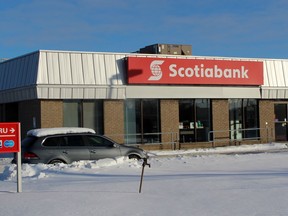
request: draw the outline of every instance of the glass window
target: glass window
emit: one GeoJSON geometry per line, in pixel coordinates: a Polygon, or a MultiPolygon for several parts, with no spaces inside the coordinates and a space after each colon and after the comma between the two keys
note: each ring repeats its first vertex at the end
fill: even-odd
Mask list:
{"type": "Polygon", "coordinates": [[[49,137],[47,138],[46,138],[43,144],[43,146],[50,147],[62,146],[64,145],[64,141],[62,137],[49,137]]]}
{"type": "Polygon", "coordinates": [[[195,119],[196,119],[195,123],[197,131],[196,136],[197,134],[197,141],[200,142],[208,141],[208,134],[210,130],[211,120],[211,115],[210,117],[211,112],[210,105],[210,100],[206,99],[197,99],[195,100],[196,110],[196,114],[195,119]]]}
{"type": "Polygon", "coordinates": [[[70,101],[64,101],[64,107],[63,112],[64,120],[63,125],[66,127],[84,127],[91,128],[95,130],[97,134],[102,134],[104,133],[103,100],[83,101],[77,101],[74,100],[70,101]]]}
{"type": "Polygon", "coordinates": [[[210,130],[211,121],[211,117],[210,100],[208,99],[197,99],[195,100],[191,99],[179,100],[179,116],[180,142],[201,142],[208,141],[208,133],[210,130]]]}
{"type": "Polygon", "coordinates": [[[72,135],[70,136],[66,136],[65,139],[68,146],[84,146],[84,143],[81,135],[72,135]]]}
{"type": "Polygon", "coordinates": [[[259,132],[258,127],[259,129],[258,107],[258,101],[255,99],[230,99],[229,102],[229,108],[230,130],[231,130],[230,135],[231,139],[253,138],[258,138],[259,136],[259,132]]]}
{"type": "Polygon", "coordinates": [[[99,136],[85,136],[87,137],[87,141],[89,146],[102,147],[113,147],[114,143],[111,141],[103,137],[99,136]]]}
{"type": "Polygon", "coordinates": [[[64,120],[63,125],[69,127],[77,127],[81,126],[80,111],[80,102],[78,101],[65,101],[63,105],[64,108],[63,113],[64,120]]]}
{"type": "Polygon", "coordinates": [[[275,115],[275,120],[278,121],[286,121],[287,119],[287,104],[276,104],[274,105],[275,115]]]}
{"type": "Polygon", "coordinates": [[[134,100],[125,100],[125,123],[126,143],[156,143],[160,142],[160,115],[159,100],[155,100],[149,99],[142,100],[138,99],[134,100]]]}
{"type": "Polygon", "coordinates": [[[242,139],[242,130],[239,130],[244,128],[243,125],[243,120],[242,103],[242,99],[230,99],[229,102],[229,110],[230,128],[231,131],[230,134],[231,139],[242,139]]]}
{"type": "Polygon", "coordinates": [[[287,141],[288,139],[288,126],[287,122],[288,116],[288,108],[287,104],[276,104],[274,105],[275,121],[275,140],[278,141],[287,141]]]}
{"type": "Polygon", "coordinates": [[[103,100],[96,100],[98,101],[83,102],[83,127],[91,128],[95,130],[97,134],[102,134],[104,133],[103,122],[104,121],[103,116],[103,100]]]}

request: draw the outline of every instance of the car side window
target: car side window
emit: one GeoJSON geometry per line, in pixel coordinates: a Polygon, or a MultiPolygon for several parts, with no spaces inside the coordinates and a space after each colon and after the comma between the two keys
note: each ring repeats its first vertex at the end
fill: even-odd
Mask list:
{"type": "Polygon", "coordinates": [[[113,145],[114,143],[109,140],[104,138],[105,137],[97,136],[87,136],[87,141],[89,146],[100,147],[113,147],[113,145]]]}
{"type": "Polygon", "coordinates": [[[62,137],[48,137],[44,140],[43,145],[43,146],[48,147],[55,147],[63,145],[64,141],[62,137]]]}
{"type": "Polygon", "coordinates": [[[81,135],[75,135],[71,136],[66,136],[65,139],[68,147],[69,146],[84,146],[84,143],[81,135]]]}

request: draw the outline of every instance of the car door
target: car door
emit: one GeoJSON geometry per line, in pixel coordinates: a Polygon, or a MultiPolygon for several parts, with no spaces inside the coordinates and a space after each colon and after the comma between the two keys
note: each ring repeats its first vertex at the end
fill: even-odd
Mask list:
{"type": "Polygon", "coordinates": [[[71,162],[76,161],[85,160],[89,160],[90,158],[90,154],[89,150],[85,144],[82,135],[67,135],[64,137],[65,143],[65,145],[60,147],[61,148],[61,152],[63,156],[64,157],[71,162]]]}
{"type": "Polygon", "coordinates": [[[85,136],[85,141],[87,146],[88,146],[90,153],[90,159],[93,160],[97,160],[107,158],[113,158],[121,156],[121,154],[120,149],[118,145],[114,145],[114,142],[110,141],[111,140],[104,138],[106,137],[91,135],[87,135],[89,136],[85,136]]]}

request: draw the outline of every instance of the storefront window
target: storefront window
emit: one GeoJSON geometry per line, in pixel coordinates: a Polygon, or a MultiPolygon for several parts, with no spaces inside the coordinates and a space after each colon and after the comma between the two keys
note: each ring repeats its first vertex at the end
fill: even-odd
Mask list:
{"type": "Polygon", "coordinates": [[[258,103],[256,99],[230,99],[229,102],[229,110],[230,128],[231,132],[230,133],[230,137],[233,141],[235,139],[252,138],[250,139],[256,138],[259,136],[258,109],[258,103]]]}
{"type": "Polygon", "coordinates": [[[130,99],[125,101],[125,125],[126,143],[143,143],[141,144],[148,143],[160,143],[160,117],[159,100],[145,99],[147,100],[134,99],[136,100],[130,99]]]}
{"type": "Polygon", "coordinates": [[[74,101],[64,101],[64,109],[63,111],[64,121],[63,125],[67,127],[84,127],[91,128],[95,130],[97,134],[103,134],[104,131],[103,126],[103,100],[98,100],[88,101],[76,100],[78,101],[72,100],[74,101]]]}
{"type": "Polygon", "coordinates": [[[211,121],[211,117],[210,100],[208,99],[197,99],[193,100],[179,100],[179,118],[180,142],[203,142],[208,141],[208,133],[210,130],[211,121]]]}
{"type": "Polygon", "coordinates": [[[274,105],[275,121],[275,140],[278,141],[287,141],[288,139],[288,105],[286,104],[276,104],[274,105]]]}
{"type": "Polygon", "coordinates": [[[63,125],[66,127],[77,127],[81,126],[80,113],[81,113],[80,108],[80,101],[76,101],[72,100],[74,101],[65,101],[63,104],[63,114],[64,120],[63,125]]]}

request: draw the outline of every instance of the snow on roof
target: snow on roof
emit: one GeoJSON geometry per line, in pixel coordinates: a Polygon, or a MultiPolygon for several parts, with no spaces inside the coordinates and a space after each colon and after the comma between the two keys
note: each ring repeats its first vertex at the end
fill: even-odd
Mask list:
{"type": "Polygon", "coordinates": [[[27,134],[29,136],[33,136],[40,137],[50,135],[62,134],[75,133],[97,133],[92,129],[88,128],[74,127],[59,127],[57,128],[47,128],[33,129],[28,131],[27,134]]]}

